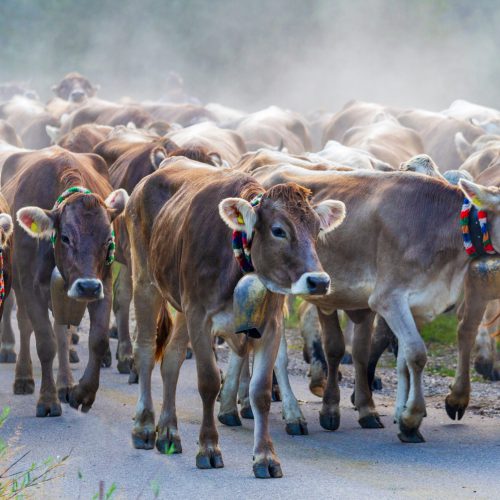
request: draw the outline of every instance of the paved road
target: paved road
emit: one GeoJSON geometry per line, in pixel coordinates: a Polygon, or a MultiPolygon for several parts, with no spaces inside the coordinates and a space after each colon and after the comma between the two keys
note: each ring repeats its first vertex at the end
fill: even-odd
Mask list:
{"type": "MultiPolygon", "coordinates": [[[[272,404],[271,427],[276,449],[282,461],[284,479],[254,480],[251,465],[253,422],[246,420],[241,428],[219,427],[225,469],[202,471],[195,468],[196,445],[200,419],[201,405],[196,386],[195,363],[192,359],[183,365],[178,392],[178,414],[183,446],[183,455],[162,456],[156,450],[144,451],[132,449],[130,437],[137,387],[128,385],[126,376],[118,374],[115,367],[103,371],[97,399],[89,414],[81,414],[64,405],[62,418],[42,419],[34,418],[36,396],[16,396],[12,395],[13,365],[0,365],[0,407],[8,404],[12,409],[11,416],[2,431],[3,438],[17,434],[17,445],[31,451],[29,460],[41,460],[51,456],[63,456],[72,450],[70,462],[66,465],[64,478],[48,484],[38,496],[53,498],[89,498],[98,491],[98,480],[105,480],[106,488],[115,482],[117,498],[153,498],[151,482],[156,482],[161,498],[246,498],[404,498],[500,498],[500,420],[467,414],[461,423],[452,423],[441,410],[430,409],[422,429],[428,443],[417,445],[404,445],[398,441],[392,419],[391,400],[378,400],[386,428],[382,430],[363,430],[358,425],[346,391],[342,392],[343,410],[340,430],[332,433],[321,430],[318,422],[319,400],[308,392],[306,380],[301,377],[292,377],[292,384],[298,397],[304,401],[303,409],[309,424],[309,436],[293,437],[286,435],[280,413],[280,403],[272,404]]],[[[158,366],[154,373],[154,397],[159,412],[161,389],[158,366]]],[[[86,359],[86,343],[84,338],[77,348],[82,360],[86,359]]],[[[39,389],[40,371],[35,354],[35,380],[39,389]]],[[[84,365],[82,361],[75,370],[75,379],[79,379],[84,365]]]]}

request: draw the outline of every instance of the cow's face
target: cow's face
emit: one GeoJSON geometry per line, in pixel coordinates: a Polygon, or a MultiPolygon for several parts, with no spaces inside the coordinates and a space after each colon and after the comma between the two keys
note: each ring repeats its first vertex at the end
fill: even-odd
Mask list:
{"type": "Polygon", "coordinates": [[[109,254],[113,240],[112,235],[112,222],[124,209],[129,196],[121,189],[111,193],[105,201],[95,195],[77,193],[70,196],[57,208],[49,211],[36,207],[24,207],[18,211],[17,216],[20,225],[32,236],[38,238],[54,238],[54,247],[55,263],[64,279],[69,297],[81,301],[92,301],[104,298],[103,280],[109,271],[109,254]]]}
{"type": "Polygon", "coordinates": [[[57,85],[53,86],[52,89],[56,96],[67,101],[79,103],[83,101],[87,98],[94,96],[100,87],[92,85],[88,79],[77,73],[70,73],[64,77],[62,81],[57,85]]]}
{"type": "Polygon", "coordinates": [[[251,249],[252,262],[256,272],[261,280],[270,291],[286,294],[321,295],[328,293],[330,285],[330,277],[323,270],[316,253],[316,245],[318,237],[331,231],[341,223],[345,216],[345,205],[339,201],[327,200],[314,207],[309,202],[309,191],[293,183],[276,185],[264,194],[258,206],[254,207],[246,201],[238,198],[230,198],[222,201],[220,205],[221,216],[231,228],[253,234],[251,249]]]}
{"type": "Polygon", "coordinates": [[[485,210],[488,216],[489,230],[489,235],[493,246],[496,251],[500,253],[500,189],[496,187],[486,187],[464,179],[460,179],[458,184],[468,199],[480,210],[485,210]]]}

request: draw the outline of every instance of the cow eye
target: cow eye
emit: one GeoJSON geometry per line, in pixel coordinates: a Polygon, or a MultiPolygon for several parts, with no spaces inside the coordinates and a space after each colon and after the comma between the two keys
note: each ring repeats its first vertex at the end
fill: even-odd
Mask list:
{"type": "Polygon", "coordinates": [[[287,235],[286,234],[285,230],[279,226],[273,226],[271,229],[271,231],[274,237],[279,238],[286,238],[287,235]]]}
{"type": "Polygon", "coordinates": [[[70,241],[68,237],[69,236],[67,236],[63,234],[61,236],[61,240],[64,244],[69,245],[70,241]]]}

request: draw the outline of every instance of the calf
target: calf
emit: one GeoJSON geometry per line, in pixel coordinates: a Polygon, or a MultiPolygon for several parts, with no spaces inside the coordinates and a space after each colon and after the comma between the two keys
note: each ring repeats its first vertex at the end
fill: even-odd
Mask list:
{"type": "MultiPolygon", "coordinates": [[[[328,200],[314,208],[309,204],[308,191],[295,184],[277,185],[266,192],[253,177],[233,171],[221,170],[184,159],[178,159],[142,180],[133,193],[125,216],[131,242],[133,293],[138,329],[134,347],[134,358],[139,374],[140,391],[132,437],[135,448],[153,448],[157,436],[151,392],[151,374],[154,364],[156,336],[157,356],[162,356],[162,347],[170,330],[165,301],[183,313],[197,362],[199,391],[203,401],[203,417],[196,463],[199,468],[223,467],[214,416],[214,403],[220,388],[220,376],[212,346],[212,335],[224,336],[241,357],[252,347],[254,351],[254,369],[250,387],[251,406],[255,417],[254,472],[256,477],[282,477],[281,468],[269,435],[268,425],[273,367],[280,341],[285,293],[310,294],[327,292],[330,282],[328,275],[323,272],[316,255],[316,240],[320,232],[326,234],[339,224],[344,216],[344,204],[328,200]],[[233,293],[243,273],[231,249],[231,230],[251,235],[251,261],[256,274],[267,290],[259,327],[263,336],[259,339],[234,334],[233,293]],[[163,308],[158,337],[156,318],[163,308]]],[[[163,357],[164,402],[158,426],[157,448],[161,451],[181,452],[175,409],[175,390],[179,369],[185,354],[188,339],[184,336],[185,329],[177,322],[163,357]]]]}
{"type": "Polygon", "coordinates": [[[42,382],[35,414],[40,417],[61,415],[61,407],[58,396],[75,408],[82,407],[82,411],[88,411],[93,403],[99,383],[99,373],[102,359],[108,347],[107,334],[111,304],[111,276],[110,267],[114,254],[114,240],[112,222],[123,211],[128,195],[122,190],[112,192],[104,162],[95,155],[73,154],[56,146],[48,150],[17,155],[20,169],[3,188],[17,222],[14,231],[14,286],[18,307],[18,320],[21,336],[20,354],[17,362],[14,389],[15,394],[28,394],[35,390],[29,348],[31,332],[35,331],[37,350],[42,365],[42,382]],[[89,340],[90,356],[84,375],[74,388],[68,363],[67,326],[79,323],[86,306],[88,309],[91,323],[89,340]],[[56,350],[56,337],[59,356],[59,371],[56,388],[52,372],[52,365],[56,350]],[[55,321],[53,330],[49,317],[49,308],[54,312],[55,321]],[[55,293],[55,285],[59,286],[59,294],[55,293]]]}

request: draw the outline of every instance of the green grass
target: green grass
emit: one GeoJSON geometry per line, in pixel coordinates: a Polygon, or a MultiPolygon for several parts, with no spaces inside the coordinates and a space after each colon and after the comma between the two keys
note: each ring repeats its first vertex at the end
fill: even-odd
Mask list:
{"type": "Polygon", "coordinates": [[[433,321],[422,328],[421,333],[422,337],[426,343],[445,345],[456,345],[456,335],[458,322],[456,316],[452,314],[442,314],[433,321]]]}

